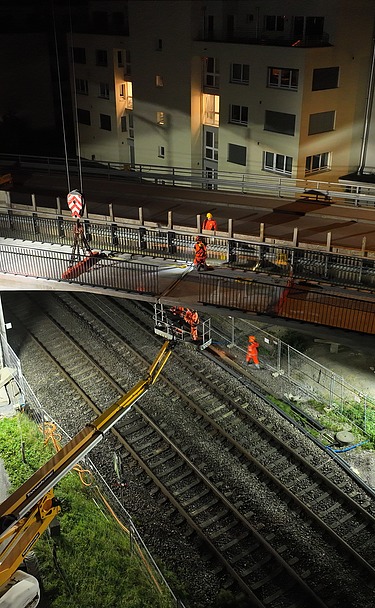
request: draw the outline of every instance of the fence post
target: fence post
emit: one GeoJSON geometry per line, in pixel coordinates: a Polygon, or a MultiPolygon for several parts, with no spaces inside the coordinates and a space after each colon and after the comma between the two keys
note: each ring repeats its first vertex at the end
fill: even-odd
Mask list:
{"type": "Polygon", "coordinates": [[[64,228],[63,217],[62,216],[58,216],[57,219],[58,231],[60,239],[65,237],[65,232],[64,228]]]}
{"type": "Polygon", "coordinates": [[[233,220],[234,219],[230,218],[228,220],[228,236],[229,238],[233,238],[233,220]]]}
{"type": "Polygon", "coordinates": [[[111,225],[111,239],[112,245],[117,246],[118,244],[118,243],[117,224],[113,223],[111,225]]]}
{"type": "Polygon", "coordinates": [[[36,199],[35,194],[31,194],[32,207],[33,211],[37,211],[36,199]]]}
{"type": "Polygon", "coordinates": [[[146,229],[142,227],[140,227],[139,230],[139,247],[141,251],[145,250],[147,248],[146,233],[146,229]]]}
{"type": "Polygon", "coordinates": [[[331,252],[332,248],[332,244],[331,246],[332,240],[332,234],[333,233],[329,232],[327,234],[327,239],[326,250],[329,252],[331,252]]]}
{"type": "Polygon", "coordinates": [[[57,196],[56,199],[56,205],[57,211],[57,215],[61,215],[61,201],[59,196],[57,196]]]}
{"type": "Polygon", "coordinates": [[[167,226],[170,231],[173,227],[173,213],[172,211],[168,211],[168,224],[167,226]]]}
{"type": "Polygon", "coordinates": [[[228,239],[228,263],[235,263],[237,260],[236,246],[236,242],[237,241],[228,239]]]}
{"type": "Polygon", "coordinates": [[[92,239],[91,228],[89,220],[85,219],[84,221],[85,233],[86,238],[89,243],[92,239]]]}
{"type": "Polygon", "coordinates": [[[37,235],[39,234],[38,218],[37,213],[32,213],[32,219],[34,231],[34,234],[37,235]]]}
{"type": "Polygon", "coordinates": [[[109,211],[109,215],[111,223],[112,222],[114,221],[113,206],[112,202],[111,204],[110,202],[108,205],[109,211]]]}
{"type": "Polygon", "coordinates": [[[293,247],[298,247],[298,228],[296,227],[293,232],[293,247]]]}
{"type": "Polygon", "coordinates": [[[138,210],[139,212],[139,222],[142,227],[144,224],[143,208],[141,207],[140,206],[138,210]]]}
{"type": "Polygon", "coordinates": [[[9,227],[12,231],[14,229],[13,214],[13,213],[12,209],[8,209],[8,213],[9,227]]]}
{"type": "Polygon", "coordinates": [[[263,242],[265,241],[265,225],[264,223],[260,223],[259,230],[260,228],[260,241],[263,242]]]}
{"type": "Polygon", "coordinates": [[[277,356],[277,371],[281,372],[281,355],[282,343],[280,339],[278,339],[277,356]]]}
{"type": "Polygon", "coordinates": [[[363,236],[362,241],[361,251],[361,255],[364,257],[367,257],[366,244],[366,236],[363,236]]]}
{"type": "Polygon", "coordinates": [[[197,227],[197,232],[200,233],[201,233],[201,215],[199,214],[198,213],[196,217],[197,227]]]}
{"type": "Polygon", "coordinates": [[[176,242],[176,236],[175,232],[169,231],[168,230],[167,236],[168,248],[168,252],[173,255],[175,255],[177,251],[176,242]]]}

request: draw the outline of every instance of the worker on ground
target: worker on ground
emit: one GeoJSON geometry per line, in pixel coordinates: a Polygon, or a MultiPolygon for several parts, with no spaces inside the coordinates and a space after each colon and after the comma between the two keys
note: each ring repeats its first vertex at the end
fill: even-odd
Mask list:
{"type": "Polygon", "coordinates": [[[196,241],[194,245],[195,256],[194,260],[194,264],[198,271],[204,271],[209,269],[206,263],[207,255],[207,246],[203,241],[201,236],[197,236],[196,241]]]}
{"type": "Polygon", "coordinates": [[[246,358],[246,364],[248,365],[252,363],[254,363],[256,369],[260,368],[259,364],[258,355],[258,350],[259,344],[256,340],[255,336],[249,336],[248,342],[249,340],[246,358]]]}
{"type": "Polygon", "coordinates": [[[203,230],[209,230],[216,231],[217,229],[217,224],[216,220],[214,220],[212,215],[211,213],[207,213],[206,217],[203,222],[202,227],[203,230]]]}
{"type": "Polygon", "coordinates": [[[191,335],[193,341],[197,341],[198,339],[198,332],[199,316],[197,312],[188,308],[186,310],[184,319],[187,324],[190,325],[191,335]]]}

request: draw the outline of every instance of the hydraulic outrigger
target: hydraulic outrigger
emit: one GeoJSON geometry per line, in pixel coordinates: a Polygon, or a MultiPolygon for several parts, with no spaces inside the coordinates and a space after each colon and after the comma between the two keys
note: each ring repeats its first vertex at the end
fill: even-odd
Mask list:
{"type": "MultiPolygon", "coordinates": [[[[139,381],[132,389],[106,410],[91,423],[87,425],[44,465],[0,505],[0,606],[14,606],[3,598],[11,591],[12,579],[26,555],[59,512],[60,507],[52,489],[66,474],[102,440],[104,435],[114,426],[134,403],[154,384],[171,354],[171,350],[175,343],[167,339],[149,369],[147,377],[139,381]]],[[[22,604],[18,603],[17,606],[29,606],[29,603],[22,604]]],[[[36,606],[39,598],[31,605],[36,606]]]]}

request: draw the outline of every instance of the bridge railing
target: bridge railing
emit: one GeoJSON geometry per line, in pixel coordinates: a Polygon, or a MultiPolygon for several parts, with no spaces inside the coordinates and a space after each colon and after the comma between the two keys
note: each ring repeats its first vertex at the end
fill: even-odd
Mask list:
{"type": "Polygon", "coordinates": [[[340,328],[367,334],[375,334],[375,301],[371,295],[356,294],[344,295],[333,290],[323,290],[316,285],[295,283],[290,279],[284,279],[277,282],[268,281],[266,277],[259,277],[249,278],[243,275],[234,274],[233,276],[206,273],[199,276],[199,289],[198,302],[203,305],[209,305],[214,307],[251,313],[259,316],[276,317],[302,321],[332,328],[340,328]]]}
{"type": "MultiPolygon", "coordinates": [[[[322,282],[372,291],[375,291],[375,258],[345,255],[322,250],[276,245],[254,240],[243,240],[221,236],[204,234],[208,251],[208,263],[218,265],[224,265],[236,269],[248,270],[258,273],[287,277],[292,273],[295,278],[322,282]]],[[[156,258],[193,261],[194,257],[194,243],[197,232],[131,225],[115,222],[93,221],[86,219],[83,222],[87,239],[92,249],[156,258]]],[[[25,214],[11,209],[6,212],[0,212],[0,236],[47,243],[71,246],[73,241],[73,228],[75,220],[63,216],[47,217],[32,213],[25,214]]]]}
{"type": "Polygon", "coordinates": [[[264,172],[264,175],[234,172],[199,169],[193,169],[189,167],[183,167],[142,164],[131,165],[128,163],[71,158],[67,160],[63,158],[55,157],[23,155],[0,154],[0,164],[6,165],[8,170],[13,166],[15,170],[19,169],[34,170],[50,174],[66,172],[68,167],[69,173],[77,174],[81,172],[83,176],[96,176],[111,180],[124,180],[140,182],[149,182],[166,185],[192,187],[202,189],[211,189],[267,196],[290,197],[295,198],[316,196],[316,200],[332,199],[344,205],[354,206],[375,207],[375,187],[368,183],[358,184],[330,182],[322,179],[313,179],[310,175],[304,179],[300,179],[264,172]]]}
{"type": "Polygon", "coordinates": [[[72,265],[71,254],[67,252],[56,251],[12,245],[0,244],[0,272],[20,276],[47,279],[94,287],[110,288],[119,291],[141,295],[156,296],[159,292],[159,268],[154,265],[107,257],[97,256],[83,273],[75,272],[69,273],[66,279],[64,275],[68,269],[73,267],[80,260],[76,259],[72,265]]]}

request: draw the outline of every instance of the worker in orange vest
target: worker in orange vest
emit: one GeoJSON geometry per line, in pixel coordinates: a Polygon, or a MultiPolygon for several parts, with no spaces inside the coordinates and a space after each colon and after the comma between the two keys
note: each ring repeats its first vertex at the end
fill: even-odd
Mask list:
{"type": "Polygon", "coordinates": [[[202,228],[204,230],[209,230],[216,231],[217,229],[217,224],[216,220],[214,220],[212,215],[211,213],[207,213],[205,220],[203,221],[202,228]]]}
{"type": "Polygon", "coordinates": [[[198,332],[199,316],[197,312],[188,308],[186,310],[184,319],[186,323],[190,325],[191,335],[193,341],[197,341],[198,339],[198,332]]]}
{"type": "Polygon", "coordinates": [[[249,340],[248,347],[246,357],[246,364],[248,365],[254,362],[256,370],[260,368],[259,364],[258,355],[258,350],[259,344],[256,340],[255,336],[249,336],[248,342],[249,340]]]}
{"type": "Polygon", "coordinates": [[[195,242],[194,247],[195,254],[194,263],[198,271],[204,270],[208,270],[208,267],[206,263],[207,255],[207,245],[203,242],[202,237],[198,235],[195,242]]]}

